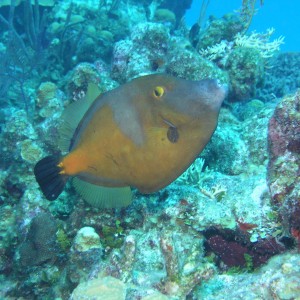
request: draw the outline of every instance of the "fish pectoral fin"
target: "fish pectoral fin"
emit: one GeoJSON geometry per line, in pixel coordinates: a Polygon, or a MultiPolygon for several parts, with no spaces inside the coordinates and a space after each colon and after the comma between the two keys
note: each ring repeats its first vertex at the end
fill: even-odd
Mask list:
{"type": "Polygon", "coordinates": [[[147,131],[149,132],[153,135],[159,136],[158,135],[166,137],[170,142],[174,144],[175,143],[178,141],[179,137],[179,131],[176,126],[175,127],[172,123],[168,123],[166,122],[165,124],[170,127],[153,127],[149,130],[147,131]]]}
{"type": "Polygon", "coordinates": [[[73,180],[73,184],[77,192],[83,197],[85,201],[89,203],[91,206],[99,208],[118,208],[130,205],[132,201],[132,193],[130,187],[106,187],[100,186],[87,182],[75,177],[73,180]]]}

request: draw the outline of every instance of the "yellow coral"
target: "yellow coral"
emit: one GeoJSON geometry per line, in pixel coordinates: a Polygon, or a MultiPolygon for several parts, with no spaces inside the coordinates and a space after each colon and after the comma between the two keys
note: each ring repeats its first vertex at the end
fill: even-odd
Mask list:
{"type": "Polygon", "coordinates": [[[27,139],[21,142],[21,157],[26,161],[30,163],[34,163],[38,160],[42,158],[44,154],[41,148],[33,141],[29,139],[27,139]]]}
{"type": "Polygon", "coordinates": [[[44,107],[51,99],[55,98],[57,90],[57,86],[54,83],[50,82],[42,82],[37,91],[36,103],[38,107],[44,107]]]}
{"type": "Polygon", "coordinates": [[[76,300],[84,300],[82,299],[91,300],[99,300],[103,299],[110,300],[125,300],[126,294],[126,287],[124,283],[117,279],[109,276],[108,277],[98,278],[84,282],[78,285],[71,295],[71,299],[76,300]]]}

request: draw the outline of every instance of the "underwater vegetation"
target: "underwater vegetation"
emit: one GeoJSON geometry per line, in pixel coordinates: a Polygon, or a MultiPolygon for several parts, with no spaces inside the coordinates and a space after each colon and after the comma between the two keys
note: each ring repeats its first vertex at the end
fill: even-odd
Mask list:
{"type": "MultiPolygon", "coordinates": [[[[184,16],[192,1],[146,0],[90,0],[86,1],[30,0],[5,0],[0,3],[0,271],[0,299],[84,299],[172,299],[222,299],[225,293],[230,298],[257,299],[299,299],[300,250],[300,136],[299,53],[278,53],[284,38],[273,39],[274,28],[264,32],[248,32],[258,0],[242,0],[240,11],[217,18],[212,16],[204,23],[205,9],[210,1],[204,1],[196,24],[191,29],[185,25],[184,16]],[[137,107],[152,98],[163,122],[165,141],[174,146],[184,140],[180,157],[167,164],[169,147],[163,160],[157,155],[147,164],[138,158],[138,151],[129,155],[136,169],[130,168],[125,177],[135,176],[144,184],[131,191],[132,204],[119,208],[98,208],[85,201],[85,189],[78,194],[69,180],[53,202],[46,199],[35,180],[34,169],[37,162],[50,154],[60,158],[69,151],[70,138],[65,152],[59,153],[58,146],[61,142],[61,124],[65,116],[63,111],[86,105],[100,94],[113,99],[108,101],[119,113],[119,123],[125,128],[132,128],[138,118],[133,113],[137,107]],[[210,79],[219,89],[204,84],[206,98],[216,99],[220,86],[228,86],[228,93],[217,116],[202,115],[202,122],[219,121],[199,131],[202,135],[210,131],[204,143],[192,150],[187,138],[192,130],[182,130],[172,118],[174,106],[161,106],[160,96],[168,92],[162,84],[164,78],[173,78],[177,116],[181,121],[185,112],[193,113],[193,107],[186,102],[192,88],[185,89],[180,83],[210,79]],[[147,82],[138,96],[148,95],[123,109],[126,86],[133,95],[136,81],[147,82]],[[150,97],[147,92],[150,84],[146,79],[161,78],[150,97]],[[153,184],[154,179],[158,181],[150,194],[144,194],[142,187],[153,184]],[[142,175],[152,169],[156,172],[153,179],[142,175]],[[170,175],[167,181],[162,182],[167,171],[170,175]],[[191,167],[173,181],[192,162],[191,167]]],[[[104,149],[114,131],[104,122],[100,127],[106,138],[98,144],[104,149]]],[[[116,139],[112,149],[117,152],[127,147],[126,139],[116,139]]],[[[69,121],[77,125],[83,114],[73,109],[69,121]]],[[[142,126],[147,134],[157,133],[157,127],[147,124],[142,126]]],[[[107,206],[112,206],[120,200],[115,194],[107,206]]],[[[153,104],[144,113],[149,116],[153,104]]],[[[84,161],[80,156],[75,163],[80,164],[84,161]]],[[[144,151],[151,155],[154,147],[144,151]]],[[[131,137],[138,140],[144,135],[131,137]]],[[[53,165],[61,172],[63,168],[53,165]]]]}

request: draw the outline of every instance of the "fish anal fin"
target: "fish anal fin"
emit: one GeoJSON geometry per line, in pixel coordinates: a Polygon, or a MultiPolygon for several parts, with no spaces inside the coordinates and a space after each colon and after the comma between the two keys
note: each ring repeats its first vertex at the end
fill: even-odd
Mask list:
{"type": "Polygon", "coordinates": [[[127,206],[131,204],[132,200],[132,193],[130,187],[105,187],[92,184],[75,177],[73,180],[73,184],[76,190],[83,198],[87,202],[93,207],[102,208],[118,208],[127,206]]]}

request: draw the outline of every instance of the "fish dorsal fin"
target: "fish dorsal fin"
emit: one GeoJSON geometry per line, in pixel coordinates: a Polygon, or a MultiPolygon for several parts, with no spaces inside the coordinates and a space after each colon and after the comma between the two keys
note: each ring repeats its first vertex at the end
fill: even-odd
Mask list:
{"type": "Polygon", "coordinates": [[[79,123],[91,105],[100,94],[100,90],[97,85],[93,83],[89,83],[86,95],[81,99],[69,105],[64,111],[62,115],[62,120],[61,125],[59,130],[60,134],[59,146],[62,152],[68,152],[69,150],[70,142],[79,123]]]}
{"type": "Polygon", "coordinates": [[[83,198],[87,202],[94,207],[101,208],[118,208],[128,206],[132,201],[132,193],[130,187],[105,187],[92,184],[75,177],[73,180],[73,184],[76,190],[83,198]]]}
{"type": "Polygon", "coordinates": [[[87,92],[85,98],[87,98],[89,102],[90,100],[91,102],[92,103],[101,93],[101,92],[98,86],[96,85],[98,84],[93,83],[89,83],[88,86],[87,92]]]}

